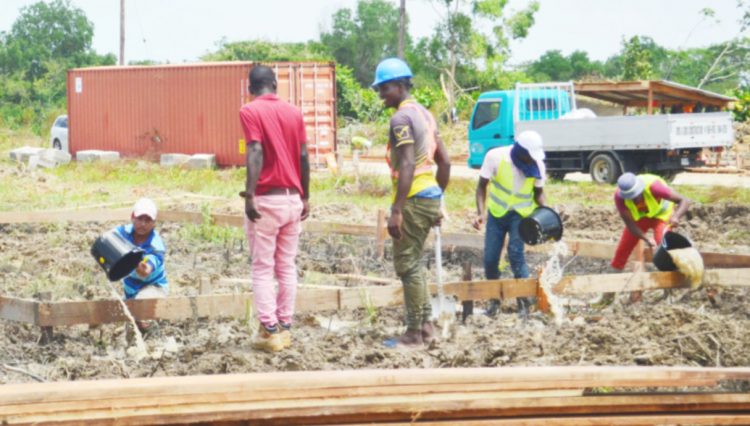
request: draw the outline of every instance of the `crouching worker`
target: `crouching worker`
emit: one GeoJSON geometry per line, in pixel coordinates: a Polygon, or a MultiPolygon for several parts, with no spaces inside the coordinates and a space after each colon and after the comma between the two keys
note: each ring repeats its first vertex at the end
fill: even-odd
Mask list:
{"type": "MultiPolygon", "coordinates": [[[[147,198],[141,198],[135,203],[131,216],[131,223],[117,227],[116,232],[136,246],[142,249],[145,254],[143,260],[131,274],[124,278],[123,287],[126,300],[136,299],[163,298],[168,296],[168,283],[165,271],[165,263],[164,258],[166,250],[165,244],[156,229],[157,208],[153,201],[147,198]]],[[[158,330],[158,323],[151,321],[136,320],[136,325],[143,334],[152,334],[158,330]]]]}
{"type": "MultiPolygon", "coordinates": [[[[619,177],[617,184],[618,188],[614,196],[614,201],[619,214],[625,224],[625,228],[622,235],[610,266],[615,270],[620,271],[624,269],[629,258],[638,241],[642,239],[653,251],[660,244],[663,236],[668,229],[677,227],[681,218],[688,210],[690,203],[687,199],[669,187],[663,179],[657,176],[648,174],[636,175],[628,172],[619,177]],[[648,230],[653,230],[653,238],[647,235],[648,230]]],[[[632,292],[631,297],[631,302],[637,302],[640,298],[640,292],[632,292]]],[[[612,295],[607,295],[607,301],[611,301],[612,295]]]]}

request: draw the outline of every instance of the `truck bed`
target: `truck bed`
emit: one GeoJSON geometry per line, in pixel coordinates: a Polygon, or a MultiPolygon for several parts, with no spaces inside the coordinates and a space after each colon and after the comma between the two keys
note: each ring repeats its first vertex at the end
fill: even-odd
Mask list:
{"type": "Polygon", "coordinates": [[[528,130],[536,130],[543,138],[545,151],[588,151],[611,150],[645,150],[664,149],[668,150],[724,146],[730,147],[734,140],[734,131],[730,113],[725,112],[707,113],[628,116],[616,116],[576,119],[541,120],[537,121],[520,121],[515,124],[515,134],[528,130]]]}

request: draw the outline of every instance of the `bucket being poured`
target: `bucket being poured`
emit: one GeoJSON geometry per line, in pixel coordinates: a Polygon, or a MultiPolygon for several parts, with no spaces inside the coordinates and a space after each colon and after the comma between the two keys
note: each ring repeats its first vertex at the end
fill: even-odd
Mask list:
{"type": "Polygon", "coordinates": [[[667,252],[671,250],[688,248],[692,247],[692,242],[687,238],[673,231],[667,231],[664,235],[661,242],[653,256],[653,264],[661,271],[673,271],[677,270],[677,266],[673,261],[672,256],[667,252]]]}
{"type": "Polygon", "coordinates": [[[563,226],[562,221],[558,213],[551,208],[542,206],[537,208],[532,214],[521,220],[519,230],[522,240],[527,244],[534,245],[551,241],[559,241],[563,233],[563,226]]]}
{"type": "Polygon", "coordinates": [[[107,232],[96,239],[91,248],[92,255],[105,272],[110,281],[117,281],[129,275],[138,265],[142,261],[144,254],[143,250],[137,247],[118,233],[115,229],[107,232]]]}

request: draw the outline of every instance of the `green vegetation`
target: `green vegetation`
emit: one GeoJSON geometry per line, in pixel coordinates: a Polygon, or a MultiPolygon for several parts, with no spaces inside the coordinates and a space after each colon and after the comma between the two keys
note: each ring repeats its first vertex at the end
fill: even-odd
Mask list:
{"type": "Polygon", "coordinates": [[[110,65],[115,63],[114,55],[99,55],[91,48],[94,31],[93,25],[81,10],[72,6],[68,0],[57,0],[47,3],[41,1],[22,8],[20,15],[8,33],[0,33],[0,127],[19,128],[28,128],[40,135],[49,128],[57,115],[65,113],[65,101],[67,70],[83,66],[110,65]]]}

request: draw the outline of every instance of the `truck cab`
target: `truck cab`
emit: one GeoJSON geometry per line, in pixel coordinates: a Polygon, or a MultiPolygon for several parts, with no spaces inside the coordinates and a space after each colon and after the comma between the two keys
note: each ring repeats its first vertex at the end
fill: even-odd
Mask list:
{"type": "Polygon", "coordinates": [[[556,120],[571,110],[571,96],[565,91],[547,88],[540,88],[521,91],[509,90],[485,92],[480,95],[474,108],[469,126],[468,137],[470,145],[468,163],[471,168],[480,168],[485,155],[491,149],[512,144],[515,136],[515,121],[556,120]],[[520,94],[516,100],[516,93],[520,94]]]}

